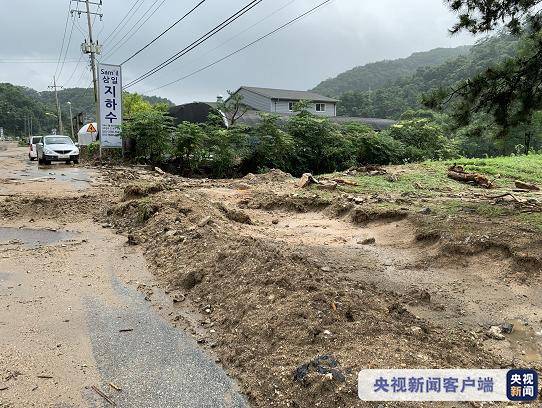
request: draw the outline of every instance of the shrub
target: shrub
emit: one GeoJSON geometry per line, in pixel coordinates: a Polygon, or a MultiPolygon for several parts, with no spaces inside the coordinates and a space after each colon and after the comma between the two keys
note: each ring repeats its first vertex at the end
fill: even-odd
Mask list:
{"type": "Polygon", "coordinates": [[[172,123],[172,119],[164,111],[155,109],[143,110],[134,112],[131,116],[129,120],[126,120],[122,128],[122,137],[130,139],[133,145],[133,149],[136,159],[144,159],[154,163],[160,163],[166,154],[171,152],[171,136],[173,128],[172,123]]]}
{"type": "Polygon", "coordinates": [[[339,127],[334,125],[326,118],[318,117],[302,110],[300,113],[290,118],[287,124],[287,129],[294,140],[295,144],[295,155],[293,159],[293,172],[299,174],[305,172],[323,173],[335,171],[353,164],[355,160],[355,148],[349,138],[341,134],[339,127]]]}
{"type": "Polygon", "coordinates": [[[356,155],[355,157],[357,164],[381,164],[400,163],[404,155],[405,148],[402,143],[394,139],[386,133],[377,133],[370,127],[366,125],[355,123],[348,123],[343,126],[343,133],[350,138],[355,149],[356,155]]]}
{"type": "Polygon", "coordinates": [[[243,172],[255,172],[272,168],[279,168],[286,171],[291,171],[292,167],[291,161],[294,151],[294,141],[291,135],[282,130],[279,126],[278,121],[278,116],[264,113],[260,114],[261,121],[257,126],[250,130],[247,139],[247,156],[243,164],[243,172]]]}
{"type": "Polygon", "coordinates": [[[441,126],[426,118],[406,120],[399,122],[383,132],[385,136],[390,136],[394,139],[400,142],[405,146],[404,157],[405,161],[421,161],[431,159],[443,159],[457,157],[457,149],[454,142],[446,138],[443,130],[441,126]]]}

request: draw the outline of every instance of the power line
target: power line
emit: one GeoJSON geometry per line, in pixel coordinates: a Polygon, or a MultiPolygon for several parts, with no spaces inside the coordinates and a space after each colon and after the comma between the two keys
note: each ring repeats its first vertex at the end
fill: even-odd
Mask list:
{"type": "Polygon", "coordinates": [[[68,51],[69,48],[71,44],[71,41],[75,24],[75,19],[72,15],[72,23],[68,40],[68,42],[65,48],[64,57],[63,61],[58,72],[58,78],[60,79],[64,66],[68,51]]]}
{"type": "Polygon", "coordinates": [[[69,77],[66,82],[66,84],[70,83],[71,80],[75,74],[80,65],[81,62],[84,54],[81,54],[79,59],[72,73],[69,77]]]}
{"type": "Polygon", "coordinates": [[[182,21],[191,14],[198,8],[207,0],[201,0],[201,1],[185,14],[160,34],[147,44],[121,63],[121,65],[125,65],[124,64],[132,59],[151,45],[159,39],[179,23],[182,21]]]}
{"type": "Polygon", "coordinates": [[[116,36],[119,31],[118,30],[122,31],[129,21],[133,16],[139,9],[142,5],[142,0],[136,0],[133,4],[132,6],[127,13],[115,28],[106,38],[102,43],[105,44],[110,38],[112,39],[116,36]],[[137,9],[133,12],[134,8],[138,5],[137,9]],[[119,27],[123,24],[124,21],[125,23],[122,28],[119,27]]]}
{"type": "Polygon", "coordinates": [[[113,46],[111,50],[104,58],[110,57],[116,52],[132,38],[151,17],[158,11],[167,0],[162,0],[161,2],[143,22],[136,28],[137,24],[139,24],[145,17],[152,9],[159,0],[155,0],[151,6],[147,10],[124,36],[113,46]],[[134,33],[132,31],[135,29],[134,33]]]}
{"type": "Polygon", "coordinates": [[[214,51],[222,47],[226,44],[237,38],[243,34],[259,24],[275,15],[284,9],[292,4],[298,0],[290,0],[290,1],[269,14],[235,35],[226,40],[210,50],[202,54],[196,59],[191,61],[198,61],[200,60],[214,51]]]}
{"type": "Polygon", "coordinates": [[[231,53],[201,68],[194,71],[193,72],[178,79],[165,84],[159,87],[151,89],[147,91],[143,92],[144,94],[158,90],[179,82],[197,74],[239,53],[257,43],[281,30],[286,27],[294,23],[323,6],[333,1],[334,0],[326,0],[316,6],[293,19],[282,25],[270,32],[262,36],[231,53]]]}
{"type": "Polygon", "coordinates": [[[69,0],[68,10],[65,23],[63,35],[61,43],[61,47],[54,76],[55,75],[57,74],[60,63],[60,61],[62,57],[65,41],[67,30],[68,25],[70,16],[71,0],[69,0]]]}
{"type": "Polygon", "coordinates": [[[155,74],[156,73],[180,58],[184,55],[200,45],[210,38],[218,33],[263,1],[264,0],[253,0],[245,6],[211,30],[189,45],[146,73],[127,84],[124,88],[130,87],[155,74]]]}

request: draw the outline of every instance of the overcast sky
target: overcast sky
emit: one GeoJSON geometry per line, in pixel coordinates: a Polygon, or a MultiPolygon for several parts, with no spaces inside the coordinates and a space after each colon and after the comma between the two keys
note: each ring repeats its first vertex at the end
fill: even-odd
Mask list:
{"type": "MultiPolygon", "coordinates": [[[[241,85],[296,89],[310,89],[323,80],[358,65],[385,59],[405,57],[414,52],[473,43],[474,39],[468,34],[450,36],[447,30],[456,19],[442,0],[335,0],[305,18],[237,55],[185,80],[151,93],[166,97],[177,103],[199,100],[211,101],[229,89],[234,90],[241,85]]],[[[66,19],[69,0],[0,0],[0,61],[19,61],[23,59],[54,61],[58,60],[66,19]]],[[[317,5],[323,0],[263,0],[260,4],[215,36],[168,67],[129,90],[145,92],[188,74],[226,55],[317,5]]],[[[200,0],[103,0],[103,21],[95,20],[94,30],[98,39],[104,42],[103,62],[119,63],[144,45],[195,5],[200,0]],[[147,10],[152,11],[161,6],[142,27],[126,35],[147,10]],[[107,38],[135,3],[134,11],[113,37],[107,38]]],[[[123,66],[125,83],[144,73],[186,46],[247,4],[250,0],[207,0],[200,8],[142,53],[123,66]]],[[[66,60],[58,79],[60,85],[87,87],[91,78],[86,55],[81,59],[80,45],[86,32],[86,17],[82,14],[75,22],[66,60]]],[[[0,82],[8,82],[43,90],[51,84],[57,63],[0,63],[0,82]]],[[[69,19],[66,44],[73,25],[69,19]]]]}

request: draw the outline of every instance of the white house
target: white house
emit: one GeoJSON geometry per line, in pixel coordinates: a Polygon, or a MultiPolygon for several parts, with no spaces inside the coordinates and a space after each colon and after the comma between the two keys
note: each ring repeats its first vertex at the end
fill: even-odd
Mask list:
{"type": "Polygon", "coordinates": [[[321,95],[313,92],[265,88],[241,86],[234,94],[242,95],[243,99],[242,103],[253,110],[283,114],[293,113],[294,104],[302,100],[309,102],[309,111],[316,115],[331,117],[335,117],[338,113],[336,108],[338,100],[321,95]]]}

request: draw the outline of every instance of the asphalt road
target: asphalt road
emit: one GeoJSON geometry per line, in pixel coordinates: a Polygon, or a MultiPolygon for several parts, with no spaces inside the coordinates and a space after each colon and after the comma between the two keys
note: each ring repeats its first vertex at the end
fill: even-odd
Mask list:
{"type": "MultiPolygon", "coordinates": [[[[144,258],[137,248],[127,246],[124,238],[88,220],[68,220],[61,217],[30,220],[26,215],[19,218],[1,220],[0,237],[0,407],[112,407],[96,390],[103,392],[118,407],[236,407],[247,406],[235,384],[213,358],[200,348],[194,339],[171,323],[164,311],[174,307],[167,296],[155,296],[151,303],[137,287],[142,283],[156,292],[161,290],[146,269],[144,258]]],[[[51,167],[48,172],[76,173],[78,180],[47,179],[47,195],[79,194],[82,186],[76,182],[82,178],[92,179],[94,175],[80,168],[68,172],[51,167]]],[[[13,168],[12,174],[26,170],[32,172],[25,156],[26,149],[10,147],[0,153],[0,168],[13,168]]],[[[12,199],[13,195],[36,196],[43,194],[43,180],[26,181],[13,189],[13,180],[0,179],[0,191],[10,191],[10,196],[1,199],[12,199]]],[[[84,191],[88,192],[92,187],[90,182],[84,191]]]]}

